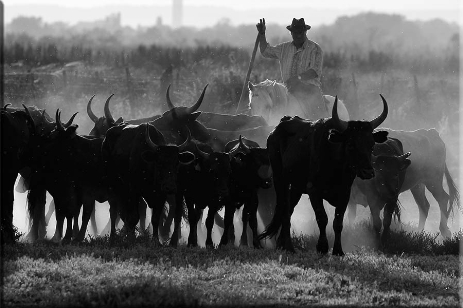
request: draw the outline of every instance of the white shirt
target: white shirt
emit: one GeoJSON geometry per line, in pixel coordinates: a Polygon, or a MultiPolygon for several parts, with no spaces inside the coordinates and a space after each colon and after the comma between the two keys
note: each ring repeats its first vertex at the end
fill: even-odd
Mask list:
{"type": "Polygon", "coordinates": [[[320,79],[322,71],[323,54],[320,46],[316,43],[306,38],[301,48],[297,49],[294,44],[290,41],[279,44],[275,46],[270,46],[267,42],[267,45],[262,53],[263,57],[278,59],[280,64],[280,70],[283,82],[286,82],[290,77],[298,75],[310,69],[314,69],[318,76],[317,78],[306,80],[301,80],[302,82],[315,85],[319,87],[321,86],[320,79]],[[294,57],[296,60],[295,72],[292,72],[292,66],[294,57]]]}

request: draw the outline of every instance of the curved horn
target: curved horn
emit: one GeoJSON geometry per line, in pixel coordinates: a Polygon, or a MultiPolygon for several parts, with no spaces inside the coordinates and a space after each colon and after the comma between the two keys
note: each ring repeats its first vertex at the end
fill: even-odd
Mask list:
{"type": "Polygon", "coordinates": [[[191,140],[191,133],[189,129],[187,128],[186,127],[187,133],[187,138],[182,144],[178,146],[179,148],[179,152],[185,151],[185,150],[187,146],[191,140]]]}
{"type": "Polygon", "coordinates": [[[386,118],[388,114],[388,106],[386,101],[384,97],[380,94],[381,98],[383,102],[383,111],[377,118],[373,119],[370,123],[373,129],[376,129],[386,118]]]}
{"type": "Polygon", "coordinates": [[[23,103],[22,105],[25,110],[26,115],[29,119],[31,122],[33,129],[34,133],[35,131],[35,124],[34,120],[31,115],[29,110],[23,103]]]}
{"type": "Polygon", "coordinates": [[[200,155],[201,156],[205,159],[208,159],[210,155],[209,153],[204,152],[200,149],[198,147],[196,143],[195,142],[195,146],[197,150],[200,155]]]}
{"type": "MultiPolygon", "coordinates": [[[[4,105],[3,110],[6,110],[8,106],[13,105],[10,103],[8,103],[4,105]]],[[[24,105],[23,104],[23,106],[24,106],[24,105]]],[[[27,108],[26,107],[26,109],[27,109],[27,108]]]]}
{"type": "Polygon", "coordinates": [[[242,148],[245,153],[248,154],[250,151],[249,147],[245,144],[244,143],[242,139],[243,139],[241,134],[239,137],[239,147],[242,148]]]}
{"type": "Polygon", "coordinates": [[[156,150],[158,147],[159,146],[155,144],[151,139],[149,133],[149,126],[151,125],[147,124],[146,127],[145,139],[147,144],[153,149],[156,150]]]}
{"type": "Polygon", "coordinates": [[[114,95],[115,94],[111,94],[107,99],[104,106],[104,113],[107,121],[113,123],[115,122],[114,118],[113,118],[109,109],[109,102],[110,100],[114,95]]]}
{"type": "Polygon", "coordinates": [[[335,100],[333,105],[332,114],[332,118],[335,124],[335,127],[341,131],[346,129],[347,127],[347,122],[339,118],[337,110],[338,104],[338,98],[336,94],[335,100]]]}
{"type": "Polygon", "coordinates": [[[78,113],[77,111],[76,113],[74,113],[67,123],[63,124],[63,125],[65,128],[69,127],[72,123],[75,117],[78,113]]]}
{"type": "Polygon", "coordinates": [[[60,112],[58,108],[56,112],[55,118],[57,129],[57,130],[61,131],[64,130],[64,126],[63,128],[60,118],[60,112]]]}
{"type": "Polygon", "coordinates": [[[166,100],[168,107],[169,110],[171,111],[173,119],[177,119],[178,118],[175,106],[173,104],[170,98],[170,88],[171,86],[170,83],[166,91],[166,100]]]}
{"type": "Polygon", "coordinates": [[[168,107],[169,110],[171,110],[175,108],[175,107],[172,102],[170,98],[170,89],[171,85],[170,83],[166,91],[166,100],[168,107]]]}
{"type": "Polygon", "coordinates": [[[91,108],[91,104],[93,99],[96,95],[93,95],[90,99],[87,105],[87,113],[90,119],[95,123],[98,121],[98,117],[94,114],[91,108]]]}
{"type": "Polygon", "coordinates": [[[206,90],[208,86],[208,84],[207,83],[203,90],[197,102],[192,106],[187,108],[186,110],[187,114],[190,114],[196,111],[200,106],[203,100],[205,93],[206,90]]]}

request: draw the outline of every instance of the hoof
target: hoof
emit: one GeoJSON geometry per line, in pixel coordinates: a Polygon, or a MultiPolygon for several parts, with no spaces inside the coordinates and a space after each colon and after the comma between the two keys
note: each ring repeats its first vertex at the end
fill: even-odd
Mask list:
{"type": "Polygon", "coordinates": [[[256,249],[263,249],[262,245],[261,245],[260,241],[254,241],[253,243],[253,247],[256,249]]]}
{"type": "Polygon", "coordinates": [[[199,246],[196,244],[198,243],[190,242],[192,243],[189,242],[187,246],[187,247],[192,248],[199,246]]]}
{"type": "Polygon", "coordinates": [[[319,243],[316,245],[316,249],[318,253],[323,254],[327,254],[329,249],[329,247],[327,243],[319,243]]]}

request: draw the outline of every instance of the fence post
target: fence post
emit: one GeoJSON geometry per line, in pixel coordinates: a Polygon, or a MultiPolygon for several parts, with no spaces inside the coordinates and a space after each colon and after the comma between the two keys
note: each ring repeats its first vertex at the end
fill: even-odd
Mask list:
{"type": "Polygon", "coordinates": [[[417,76],[415,75],[413,75],[414,81],[414,87],[416,103],[415,106],[416,112],[419,114],[421,114],[421,100],[422,102],[421,96],[420,89],[419,91],[417,76]]]}
{"type": "Polygon", "coordinates": [[[351,104],[350,112],[352,112],[350,118],[357,118],[359,114],[358,115],[359,111],[358,93],[358,89],[354,73],[351,74],[352,78],[352,83],[354,91],[353,95],[353,99],[351,104]]]}
{"type": "Polygon", "coordinates": [[[66,87],[67,85],[67,74],[65,70],[63,70],[63,87],[66,87]]]}
{"type": "Polygon", "coordinates": [[[381,75],[380,88],[380,93],[384,95],[386,95],[383,93],[384,89],[384,80],[385,72],[383,71],[381,75]]]}
{"type": "Polygon", "coordinates": [[[131,92],[131,78],[129,68],[128,66],[125,67],[126,77],[126,82],[127,90],[130,94],[131,92]]]}

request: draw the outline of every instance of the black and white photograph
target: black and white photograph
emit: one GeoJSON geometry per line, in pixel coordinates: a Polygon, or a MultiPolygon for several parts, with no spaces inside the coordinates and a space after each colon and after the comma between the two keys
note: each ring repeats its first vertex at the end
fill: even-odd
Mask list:
{"type": "Polygon", "coordinates": [[[1,114],[0,165],[1,307],[461,307],[463,260],[460,256],[463,218],[461,158],[463,154],[460,116],[463,108],[461,91],[463,4],[460,0],[319,1],[299,0],[68,0],[0,0],[0,110],[1,114]]]}

